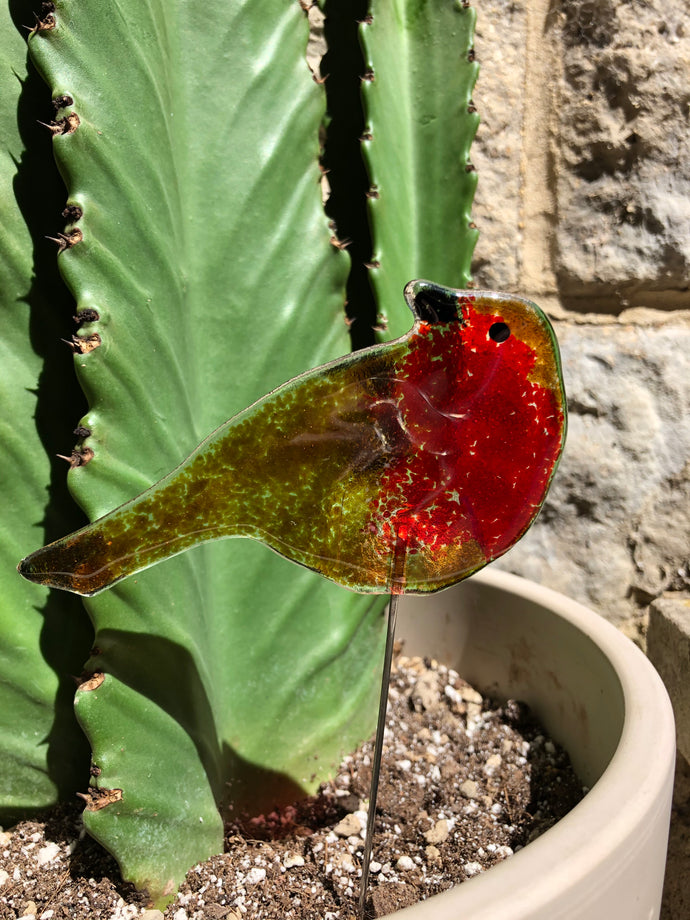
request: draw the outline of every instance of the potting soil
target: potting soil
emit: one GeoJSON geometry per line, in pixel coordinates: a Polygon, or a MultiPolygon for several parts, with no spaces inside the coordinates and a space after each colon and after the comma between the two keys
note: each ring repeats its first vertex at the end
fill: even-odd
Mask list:
{"type": "MultiPolygon", "coordinates": [[[[382,917],[486,871],[547,830],[576,804],[585,793],[564,751],[548,738],[525,705],[515,701],[500,704],[483,697],[450,669],[436,662],[397,655],[393,666],[368,900],[369,917],[382,917]]],[[[134,920],[245,920],[355,920],[374,742],[369,742],[343,761],[336,777],[316,796],[265,816],[240,818],[228,828],[225,853],[191,869],[175,901],[163,913],[147,909],[146,896],[120,880],[115,861],[83,832],[78,807],[61,806],[40,820],[24,822],[0,834],[0,920],[22,917],[38,920],[134,920]]]]}

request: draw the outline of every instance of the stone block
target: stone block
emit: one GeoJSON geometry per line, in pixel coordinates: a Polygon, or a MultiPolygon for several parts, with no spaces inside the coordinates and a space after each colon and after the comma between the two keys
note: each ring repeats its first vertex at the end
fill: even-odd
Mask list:
{"type": "Polygon", "coordinates": [[[473,265],[473,276],[478,288],[518,291],[521,242],[521,183],[522,115],[525,103],[525,84],[527,15],[524,5],[506,0],[484,0],[478,12],[474,47],[480,71],[473,99],[481,119],[470,157],[478,171],[478,183],[473,209],[473,216],[480,232],[473,265]]]}
{"type": "Polygon", "coordinates": [[[563,305],[572,309],[613,311],[631,304],[680,309],[690,307],[690,176],[686,167],[690,159],[689,105],[690,41],[687,0],[571,0],[562,6],[559,23],[562,51],[562,76],[556,144],[557,201],[556,272],[563,305]]]}
{"type": "Polygon", "coordinates": [[[669,593],[655,600],[650,607],[650,618],[648,632],[648,655],[664,682],[671,698],[675,714],[678,748],[685,758],[690,761],[690,593],[676,594],[669,593]]]}

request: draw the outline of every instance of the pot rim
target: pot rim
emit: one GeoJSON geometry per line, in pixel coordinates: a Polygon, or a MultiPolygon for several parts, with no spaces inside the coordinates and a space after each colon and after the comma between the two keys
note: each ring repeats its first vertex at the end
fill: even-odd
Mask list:
{"type": "Polygon", "coordinates": [[[570,623],[592,641],[608,659],[620,683],[624,702],[624,720],[620,738],[608,765],[581,802],[548,831],[508,859],[456,887],[396,913],[411,920],[437,920],[441,916],[462,917],[466,920],[490,920],[509,917],[513,920],[535,916],[534,910],[553,902],[554,891],[573,889],[579,882],[586,890],[588,877],[593,879],[615,847],[634,847],[641,830],[658,814],[664,800],[669,799],[675,765],[675,727],[669,696],[656,670],[638,647],[598,613],[560,593],[523,578],[495,568],[487,568],[473,577],[471,581],[524,599],[551,611],[554,615],[570,623]],[[525,878],[530,879],[529,903],[523,905],[529,912],[521,912],[520,890],[525,891],[525,878]],[[494,912],[498,904],[507,905],[506,892],[511,892],[512,905],[509,912],[494,912]]]}

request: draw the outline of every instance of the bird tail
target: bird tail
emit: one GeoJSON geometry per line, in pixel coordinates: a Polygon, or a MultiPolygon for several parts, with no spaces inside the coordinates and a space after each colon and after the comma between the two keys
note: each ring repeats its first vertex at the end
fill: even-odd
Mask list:
{"type": "MultiPolygon", "coordinates": [[[[174,473],[137,497],[113,510],[89,525],[30,554],[18,564],[18,572],[25,578],[35,583],[85,596],[91,596],[110,587],[118,581],[182,551],[200,540],[200,535],[186,525],[179,513],[159,511],[165,508],[169,490],[176,486],[174,473]]],[[[168,504],[174,509],[178,507],[176,493],[168,504]]]]}
{"type": "Polygon", "coordinates": [[[69,591],[80,595],[91,596],[109,587],[117,581],[140,568],[136,554],[122,553],[122,546],[116,547],[106,531],[111,515],[107,515],[97,521],[30,554],[19,563],[17,570],[27,580],[45,586],[69,591]]]}

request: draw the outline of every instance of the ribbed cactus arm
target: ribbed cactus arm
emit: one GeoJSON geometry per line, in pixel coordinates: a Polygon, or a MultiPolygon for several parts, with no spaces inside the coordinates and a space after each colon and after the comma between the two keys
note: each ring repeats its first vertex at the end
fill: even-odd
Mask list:
{"type": "Polygon", "coordinates": [[[387,329],[383,330],[386,338],[403,334],[408,321],[403,309],[396,309],[402,289],[411,278],[427,278],[451,287],[466,287],[470,277],[470,264],[477,233],[471,223],[470,211],[477,178],[468,153],[480,120],[471,99],[478,69],[473,50],[475,10],[459,0],[437,0],[433,3],[416,0],[372,0],[369,17],[360,29],[367,70],[361,84],[366,129],[362,143],[371,182],[369,213],[373,242],[372,286],[387,329]]]}

